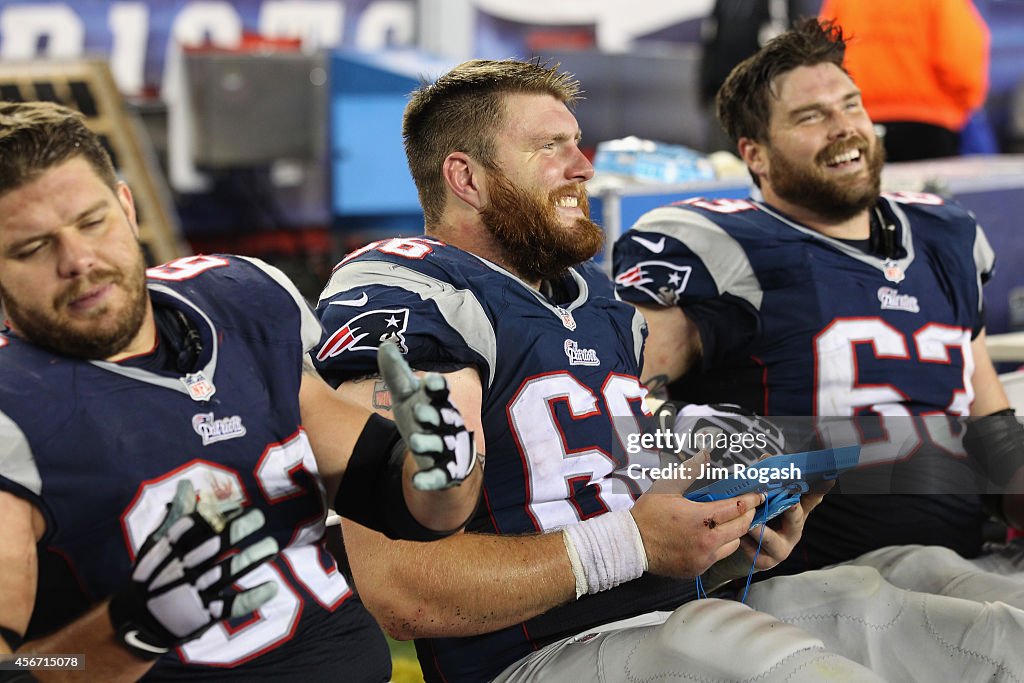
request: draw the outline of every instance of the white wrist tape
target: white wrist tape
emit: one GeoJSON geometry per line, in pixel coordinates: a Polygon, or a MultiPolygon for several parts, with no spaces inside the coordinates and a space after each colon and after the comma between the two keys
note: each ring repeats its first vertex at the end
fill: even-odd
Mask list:
{"type": "Polygon", "coordinates": [[[592,594],[612,588],[620,584],[640,577],[648,567],[648,560],[639,531],[633,518],[628,509],[608,513],[563,529],[563,538],[575,577],[577,598],[587,593],[592,594]]]}
{"type": "Polygon", "coordinates": [[[587,593],[588,587],[587,579],[580,556],[575,544],[568,534],[563,528],[563,540],[571,565],[575,581],[575,585],[576,599],[587,593]]]}

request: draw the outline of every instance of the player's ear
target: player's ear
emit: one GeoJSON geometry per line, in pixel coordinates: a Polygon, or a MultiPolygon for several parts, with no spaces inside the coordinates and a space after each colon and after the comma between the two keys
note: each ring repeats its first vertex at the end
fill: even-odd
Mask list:
{"type": "Polygon", "coordinates": [[[767,174],[768,170],[768,162],[766,146],[748,137],[741,137],[738,141],[737,145],[740,156],[751,172],[758,176],[763,176],[767,174]]]}
{"type": "Polygon", "coordinates": [[[442,165],[442,174],[450,191],[459,199],[477,210],[482,209],[486,204],[485,190],[483,186],[484,170],[481,165],[464,152],[452,152],[445,159],[442,165]]]}
{"type": "Polygon", "coordinates": [[[121,206],[124,211],[135,237],[139,238],[139,228],[137,222],[137,214],[135,209],[133,196],[127,184],[123,182],[118,182],[116,189],[116,195],[121,206]]]}

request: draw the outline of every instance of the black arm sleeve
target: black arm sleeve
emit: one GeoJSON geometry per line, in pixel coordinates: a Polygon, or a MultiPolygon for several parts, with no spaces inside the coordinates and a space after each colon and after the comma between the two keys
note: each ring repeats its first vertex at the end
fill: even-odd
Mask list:
{"type": "Polygon", "coordinates": [[[0,636],[11,650],[16,651],[24,641],[23,637],[20,633],[0,625],[0,636]]]}
{"type": "Polygon", "coordinates": [[[1024,428],[1017,419],[1012,408],[1008,408],[989,415],[969,420],[964,438],[964,447],[971,458],[975,460],[988,479],[996,485],[1005,485],[1024,463],[1024,428]]]}
{"type": "Polygon", "coordinates": [[[402,474],[406,446],[393,422],[374,413],[367,422],[355,445],[333,505],[338,514],[396,540],[432,541],[447,536],[456,531],[438,532],[421,525],[408,509],[403,493],[402,474]]]}
{"type": "Polygon", "coordinates": [[[760,332],[760,320],[758,314],[749,303],[731,295],[725,294],[719,297],[681,305],[683,311],[697,327],[701,337],[702,349],[702,365],[705,370],[718,366],[733,358],[742,356],[747,353],[752,343],[760,332]]]}
{"type": "MultiPolygon", "coordinates": [[[[1024,427],[1017,421],[1013,408],[1008,408],[980,418],[973,419],[969,422],[964,439],[964,446],[970,456],[977,461],[982,471],[990,481],[1000,487],[1006,484],[1019,468],[1024,466],[1024,427]]],[[[988,493],[981,496],[983,511],[991,517],[1004,523],[1008,523],[1003,507],[1003,493],[988,493]]]]}

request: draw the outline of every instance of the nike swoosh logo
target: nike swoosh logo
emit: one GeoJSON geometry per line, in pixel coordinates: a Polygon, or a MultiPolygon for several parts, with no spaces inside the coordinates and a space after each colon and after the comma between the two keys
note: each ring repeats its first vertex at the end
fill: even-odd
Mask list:
{"type": "Polygon", "coordinates": [[[657,242],[635,235],[631,238],[638,243],[644,246],[654,253],[661,253],[665,246],[665,237],[661,237],[657,242]]]}
{"type": "Polygon", "coordinates": [[[123,639],[127,644],[135,648],[157,654],[163,654],[169,652],[169,649],[153,645],[142,640],[139,636],[139,632],[136,628],[124,634],[123,639]]]}
{"type": "Polygon", "coordinates": [[[368,295],[364,292],[360,298],[352,300],[334,300],[328,303],[330,305],[338,305],[356,307],[364,306],[368,300],[368,295]]]}

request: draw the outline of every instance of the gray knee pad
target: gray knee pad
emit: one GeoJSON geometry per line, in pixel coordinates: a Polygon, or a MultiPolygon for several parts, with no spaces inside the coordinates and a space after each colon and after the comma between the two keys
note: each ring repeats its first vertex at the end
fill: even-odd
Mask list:
{"type": "Polygon", "coordinates": [[[888,581],[899,588],[978,601],[1002,601],[1019,608],[1024,608],[1024,576],[1000,573],[997,561],[986,564],[984,559],[968,560],[948,548],[936,546],[894,546],[880,549],[857,558],[848,564],[874,567],[888,581]]]}
{"type": "Polygon", "coordinates": [[[970,563],[955,552],[945,547],[937,546],[906,545],[885,547],[859,557],[844,564],[873,567],[892,584],[904,589],[922,592],[942,594],[945,588],[959,576],[966,572],[977,570],[970,563]]]}
{"type": "Polygon", "coordinates": [[[826,647],[866,666],[888,680],[1015,680],[1014,672],[1024,671],[1024,658],[1008,643],[1024,638],[1024,611],[1001,604],[983,603],[904,590],[889,584],[873,567],[839,566],[830,569],[768,580],[752,587],[749,598],[750,604],[802,629],[821,639],[826,647]]]}
{"type": "Polygon", "coordinates": [[[736,602],[716,599],[707,599],[688,603],[674,611],[664,624],[650,628],[626,655],[626,670],[630,680],[651,680],[668,675],[686,673],[686,680],[707,681],[810,682],[831,679],[868,682],[881,680],[863,667],[823,649],[822,642],[804,631],[736,602]]]}

